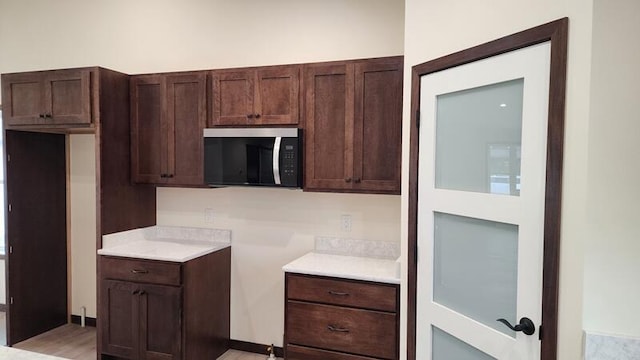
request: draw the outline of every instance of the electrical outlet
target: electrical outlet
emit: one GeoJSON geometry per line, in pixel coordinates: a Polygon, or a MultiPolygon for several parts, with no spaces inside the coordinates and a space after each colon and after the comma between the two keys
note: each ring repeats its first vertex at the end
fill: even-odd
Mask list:
{"type": "Polygon", "coordinates": [[[207,223],[213,223],[214,221],[214,209],[210,208],[206,208],[204,211],[204,221],[207,223]]]}
{"type": "Polygon", "coordinates": [[[351,215],[341,215],[341,230],[344,232],[350,232],[352,227],[352,219],[351,215]]]}

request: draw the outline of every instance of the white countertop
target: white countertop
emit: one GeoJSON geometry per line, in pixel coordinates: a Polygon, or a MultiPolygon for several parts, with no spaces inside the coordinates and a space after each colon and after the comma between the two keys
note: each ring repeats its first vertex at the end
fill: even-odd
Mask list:
{"type": "Polygon", "coordinates": [[[105,255],[136,258],[177,262],[184,262],[230,246],[230,244],[221,242],[217,243],[212,242],[192,241],[165,239],[157,239],[155,240],[141,240],[98,250],[98,255],[105,255]]]}
{"type": "Polygon", "coordinates": [[[23,360],[48,360],[65,359],[63,358],[41,354],[24,350],[4,346],[0,346],[0,359],[23,360]]]}
{"type": "Polygon", "coordinates": [[[178,262],[184,262],[231,246],[230,231],[225,230],[159,226],[153,226],[146,228],[136,229],[103,236],[103,248],[96,251],[100,255],[104,255],[145,259],[178,262]]]}
{"type": "Polygon", "coordinates": [[[314,275],[337,277],[349,279],[361,280],[395,284],[400,284],[400,263],[394,260],[329,254],[311,252],[285,265],[282,269],[286,272],[314,275]]]}

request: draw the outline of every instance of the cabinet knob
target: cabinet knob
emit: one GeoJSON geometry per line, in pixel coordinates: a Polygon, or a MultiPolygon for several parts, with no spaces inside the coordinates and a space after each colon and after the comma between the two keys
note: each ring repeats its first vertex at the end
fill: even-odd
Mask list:
{"type": "Polygon", "coordinates": [[[45,114],[39,114],[39,118],[45,118],[46,117],[45,114]]]}
{"type": "Polygon", "coordinates": [[[353,180],[350,178],[345,178],[345,182],[348,183],[349,183],[353,180]]]}
{"type": "Polygon", "coordinates": [[[361,181],[361,179],[359,178],[355,178],[354,181],[356,183],[360,183],[361,181]]]}
{"type": "Polygon", "coordinates": [[[168,179],[169,178],[173,178],[174,176],[174,174],[167,174],[168,179]]]}
{"type": "Polygon", "coordinates": [[[261,115],[259,114],[255,114],[255,118],[257,119],[261,117],[261,115]]]}
{"type": "Polygon", "coordinates": [[[252,119],[254,118],[254,114],[249,114],[248,113],[247,118],[252,119]]]}

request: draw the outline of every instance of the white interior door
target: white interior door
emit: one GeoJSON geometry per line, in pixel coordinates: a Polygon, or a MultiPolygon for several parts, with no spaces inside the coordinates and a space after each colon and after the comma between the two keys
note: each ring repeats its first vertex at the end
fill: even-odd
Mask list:
{"type": "Polygon", "coordinates": [[[418,174],[418,240],[416,358],[430,360],[463,360],[480,359],[531,360],[540,358],[539,328],[542,314],[542,274],[548,103],[550,60],[550,46],[548,42],[423,76],[420,85],[420,109],[421,115],[418,174]],[[529,335],[511,330],[496,319],[504,319],[514,326],[523,318],[532,320],[534,333],[529,335]]]}

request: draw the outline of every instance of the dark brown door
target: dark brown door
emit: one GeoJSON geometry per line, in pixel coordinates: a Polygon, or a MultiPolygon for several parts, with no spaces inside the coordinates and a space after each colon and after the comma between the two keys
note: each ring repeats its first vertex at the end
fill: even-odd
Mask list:
{"type": "Polygon", "coordinates": [[[300,66],[287,66],[271,67],[257,70],[257,80],[254,107],[255,124],[267,125],[297,124],[299,117],[299,88],[300,66]]]}
{"type": "Polygon", "coordinates": [[[132,359],[136,353],[137,339],[139,332],[139,322],[137,316],[139,303],[138,298],[134,293],[137,289],[137,284],[129,282],[110,280],[101,280],[100,314],[105,317],[101,319],[101,330],[102,352],[111,355],[132,359]]]}
{"type": "Polygon", "coordinates": [[[67,319],[67,271],[65,135],[12,131],[6,132],[7,178],[6,185],[9,210],[6,216],[7,221],[8,269],[8,324],[7,343],[11,345],[66,323],[67,319]]]}
{"type": "Polygon", "coordinates": [[[132,137],[132,173],[133,181],[139,183],[157,183],[164,182],[166,176],[161,176],[168,174],[166,156],[167,128],[163,113],[167,110],[163,108],[166,90],[162,75],[145,75],[133,77],[131,81],[131,115],[132,137]]]}
{"type": "Polygon", "coordinates": [[[351,189],[353,182],[353,133],[354,69],[352,64],[336,65],[308,66],[305,70],[305,109],[306,113],[305,136],[306,159],[305,164],[305,188],[311,190],[330,190],[351,189]]]}
{"type": "Polygon", "coordinates": [[[44,84],[44,107],[47,123],[58,124],[90,124],[91,122],[90,70],[63,70],[48,72],[44,84]]]}
{"type": "Polygon", "coordinates": [[[212,72],[212,114],[210,124],[211,126],[230,125],[244,125],[251,124],[255,121],[254,104],[255,71],[249,69],[248,71],[226,72],[212,72]]]}
{"type": "Polygon", "coordinates": [[[206,76],[204,72],[194,74],[169,76],[166,78],[167,94],[168,128],[168,183],[184,185],[200,185],[204,183],[203,176],[203,130],[206,125],[206,76]]]}
{"type": "Polygon", "coordinates": [[[356,64],[355,69],[354,172],[354,188],[373,192],[400,193],[402,118],[402,87],[403,65],[402,57],[393,59],[373,60],[356,64]]]}
{"type": "Polygon", "coordinates": [[[10,74],[2,76],[2,90],[3,116],[5,124],[10,125],[37,124],[44,122],[44,80],[44,76],[42,72],[30,73],[10,74]]]}
{"type": "Polygon", "coordinates": [[[181,347],[182,341],[182,288],[169,286],[144,284],[139,284],[137,294],[139,301],[140,339],[139,343],[140,359],[153,360],[178,360],[182,358],[182,351],[181,347]]]}

